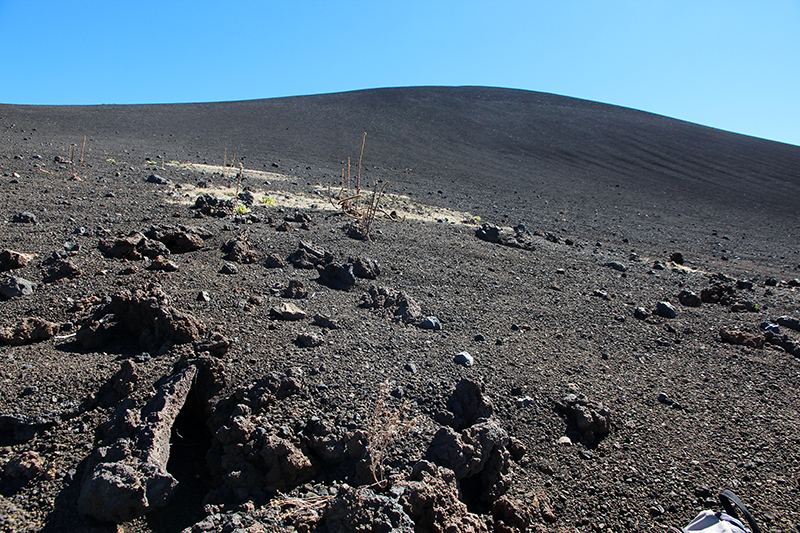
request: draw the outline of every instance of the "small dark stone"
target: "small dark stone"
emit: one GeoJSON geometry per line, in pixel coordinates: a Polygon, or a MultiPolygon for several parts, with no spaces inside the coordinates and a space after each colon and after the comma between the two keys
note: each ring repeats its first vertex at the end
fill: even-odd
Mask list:
{"type": "Polygon", "coordinates": [[[676,318],[677,314],[673,306],[667,302],[662,301],[657,304],[655,311],[656,314],[665,318],[671,319],[676,318]]]}
{"type": "Polygon", "coordinates": [[[4,279],[0,284],[0,298],[4,298],[8,299],[25,296],[30,296],[34,290],[34,284],[23,278],[13,276],[4,279]]]}
{"type": "Polygon", "coordinates": [[[221,269],[219,273],[233,275],[238,274],[239,270],[237,266],[235,264],[231,263],[225,263],[221,269]]]}
{"type": "Polygon", "coordinates": [[[670,260],[674,263],[679,265],[683,265],[684,263],[684,258],[681,252],[673,252],[670,256],[670,260]]]}
{"type": "Polygon", "coordinates": [[[167,185],[171,183],[171,181],[156,174],[152,174],[145,180],[147,183],[151,183],[161,185],[167,185]]]}
{"type": "Polygon", "coordinates": [[[464,351],[457,354],[454,358],[454,362],[457,364],[468,367],[472,366],[474,363],[474,359],[468,352],[464,351]]]}
{"type": "Polygon", "coordinates": [[[420,323],[420,327],[423,329],[436,330],[441,330],[441,324],[437,317],[432,316],[424,318],[420,323]]]}
{"type": "Polygon", "coordinates": [[[678,295],[678,299],[681,304],[685,306],[692,307],[700,307],[702,303],[700,296],[693,292],[686,290],[682,290],[678,295]]]}
{"type": "Polygon", "coordinates": [[[38,224],[38,219],[33,213],[29,212],[21,212],[13,217],[12,221],[16,223],[27,223],[38,224]]]}
{"type": "Polygon", "coordinates": [[[611,261],[613,262],[608,262],[603,265],[610,268],[611,268],[620,272],[625,272],[629,269],[626,266],[618,262],[615,262],[611,261]]]}

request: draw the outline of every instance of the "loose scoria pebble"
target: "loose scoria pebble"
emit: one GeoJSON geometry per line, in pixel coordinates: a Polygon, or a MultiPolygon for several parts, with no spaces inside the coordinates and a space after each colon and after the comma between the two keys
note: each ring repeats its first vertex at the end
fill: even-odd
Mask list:
{"type": "Polygon", "coordinates": [[[474,363],[474,359],[468,352],[464,351],[457,354],[454,358],[454,362],[457,364],[468,367],[472,366],[474,363]]]}
{"type": "Polygon", "coordinates": [[[796,318],[789,316],[781,316],[776,319],[776,321],[778,324],[788,328],[800,331],[800,321],[796,318]]]}
{"type": "Polygon", "coordinates": [[[437,330],[441,330],[441,324],[437,317],[430,316],[425,318],[421,321],[420,326],[422,329],[437,330]]]}
{"type": "Polygon", "coordinates": [[[8,299],[25,296],[30,296],[33,292],[34,288],[33,283],[21,277],[11,276],[0,282],[0,297],[8,299]]]}
{"type": "Polygon", "coordinates": [[[655,312],[660,316],[671,319],[676,317],[676,312],[673,306],[667,302],[658,302],[655,312]]]}

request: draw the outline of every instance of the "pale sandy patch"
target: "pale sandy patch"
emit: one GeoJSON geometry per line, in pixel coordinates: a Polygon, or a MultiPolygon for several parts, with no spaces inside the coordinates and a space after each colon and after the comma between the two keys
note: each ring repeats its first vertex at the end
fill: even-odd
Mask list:
{"type": "MultiPolygon", "coordinates": [[[[292,192],[283,190],[261,189],[249,186],[249,190],[256,198],[254,206],[265,205],[274,205],[289,209],[318,209],[332,211],[340,210],[331,201],[330,196],[337,197],[339,188],[331,188],[329,197],[329,189],[321,185],[314,185],[303,191],[292,192]]],[[[407,196],[387,192],[382,195],[381,208],[388,213],[395,212],[398,218],[468,224],[480,223],[480,218],[468,212],[463,212],[416,202],[407,196]]],[[[237,191],[236,187],[217,186],[202,188],[190,183],[182,183],[168,200],[178,204],[191,205],[199,195],[208,194],[224,198],[234,198],[237,191]]],[[[239,169],[205,164],[183,164],[167,163],[168,166],[174,166],[190,170],[199,174],[224,174],[226,179],[237,177],[239,169]]],[[[263,182],[293,182],[300,179],[290,175],[247,169],[242,169],[242,177],[263,182]]],[[[363,201],[368,201],[372,196],[372,191],[362,190],[363,201]]]]}

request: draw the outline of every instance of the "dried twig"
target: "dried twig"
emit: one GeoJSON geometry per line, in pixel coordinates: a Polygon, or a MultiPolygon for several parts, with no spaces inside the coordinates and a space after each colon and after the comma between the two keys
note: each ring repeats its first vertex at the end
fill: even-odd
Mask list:
{"type": "Polygon", "coordinates": [[[381,483],[383,479],[383,465],[388,447],[416,426],[416,420],[409,418],[410,406],[405,400],[398,410],[388,407],[388,400],[390,396],[390,383],[386,381],[380,385],[379,397],[376,403],[373,415],[372,425],[368,432],[367,438],[371,472],[376,483],[381,483]]]}
{"type": "Polygon", "coordinates": [[[360,221],[358,232],[363,240],[370,240],[371,227],[375,220],[398,221],[402,220],[396,214],[387,212],[380,207],[380,202],[389,182],[385,182],[379,189],[379,182],[375,180],[371,199],[366,203],[362,205],[361,173],[363,153],[367,133],[363,133],[357,172],[355,190],[350,189],[351,172],[350,167],[350,158],[347,159],[347,173],[343,168],[339,193],[334,196],[329,185],[328,191],[329,201],[346,215],[351,218],[360,221]]]}
{"type": "Polygon", "coordinates": [[[83,160],[85,147],[86,141],[86,135],[83,136],[83,141],[80,159],[79,162],[79,166],[82,166],[83,164],[83,160]]]}

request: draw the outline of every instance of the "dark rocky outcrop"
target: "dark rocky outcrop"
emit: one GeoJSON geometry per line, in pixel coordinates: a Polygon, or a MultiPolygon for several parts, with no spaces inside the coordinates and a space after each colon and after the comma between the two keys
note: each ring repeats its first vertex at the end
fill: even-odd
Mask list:
{"type": "Polygon", "coordinates": [[[170,453],[170,438],[172,426],[185,402],[197,373],[196,366],[188,366],[166,380],[141,411],[130,409],[117,412],[121,419],[112,424],[114,431],[110,431],[92,456],[81,484],[78,506],[80,512],[102,521],[125,522],[168,503],[177,485],[177,481],[166,469],[170,453]]]}
{"type": "Polygon", "coordinates": [[[362,307],[373,309],[380,310],[407,323],[416,323],[420,321],[422,317],[422,310],[418,303],[403,291],[396,291],[392,289],[380,286],[371,286],[367,294],[362,296],[361,303],[362,307]]]}
{"type": "Polygon", "coordinates": [[[115,333],[123,332],[134,337],[144,348],[154,351],[167,350],[171,344],[183,344],[200,340],[207,330],[206,326],[195,318],[172,307],[169,299],[160,286],[153,284],[132,290],[124,289],[113,295],[109,303],[99,306],[77,332],[77,339],[85,349],[95,349],[101,347],[111,340],[115,333]]]}
{"type": "Polygon", "coordinates": [[[19,321],[15,325],[8,327],[0,328],[0,343],[3,343],[16,346],[30,344],[49,340],[59,332],[60,326],[56,324],[40,318],[33,317],[29,317],[19,321]]]}

